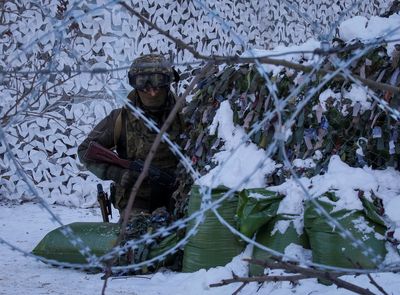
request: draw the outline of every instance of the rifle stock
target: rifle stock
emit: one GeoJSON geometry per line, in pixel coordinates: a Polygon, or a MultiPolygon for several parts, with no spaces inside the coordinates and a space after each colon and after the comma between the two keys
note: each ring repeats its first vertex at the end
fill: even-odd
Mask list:
{"type": "MultiPolygon", "coordinates": [[[[133,161],[128,160],[120,158],[117,154],[110,150],[93,141],[91,141],[85,155],[85,159],[92,161],[106,163],[118,166],[125,169],[129,169],[138,173],[142,172],[144,164],[144,161],[138,159],[133,161]]],[[[175,177],[168,173],[152,165],[148,169],[148,175],[149,179],[152,183],[172,187],[175,181],[175,177]]]]}
{"type": "Polygon", "coordinates": [[[119,158],[117,154],[110,150],[105,148],[96,142],[92,141],[91,141],[85,155],[85,159],[92,161],[101,162],[102,162],[119,166],[126,169],[130,169],[130,163],[131,161],[119,158]]]}

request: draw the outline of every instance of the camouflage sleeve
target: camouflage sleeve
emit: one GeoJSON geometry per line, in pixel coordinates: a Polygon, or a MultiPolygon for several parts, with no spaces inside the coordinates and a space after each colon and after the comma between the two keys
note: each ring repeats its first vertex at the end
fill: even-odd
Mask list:
{"type": "Polygon", "coordinates": [[[86,160],[85,157],[86,152],[91,141],[95,141],[104,147],[110,149],[114,146],[114,128],[117,117],[121,109],[116,109],[111,112],[108,116],[101,120],[89,134],[85,140],[79,145],[78,150],[78,156],[80,160],[85,166],[91,172],[101,179],[108,179],[107,175],[107,171],[111,166],[115,167],[115,166],[103,163],[99,163],[86,160]]]}

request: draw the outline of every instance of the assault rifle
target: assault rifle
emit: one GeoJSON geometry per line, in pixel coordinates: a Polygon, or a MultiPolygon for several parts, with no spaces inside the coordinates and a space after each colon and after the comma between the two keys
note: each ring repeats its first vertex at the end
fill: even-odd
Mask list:
{"type": "MultiPolygon", "coordinates": [[[[117,154],[110,150],[93,141],[91,141],[85,155],[85,159],[92,161],[106,163],[114,165],[140,173],[143,171],[144,161],[139,159],[131,161],[132,160],[121,159],[117,154]]],[[[162,170],[155,166],[151,165],[148,171],[147,177],[152,184],[170,187],[174,185],[175,181],[175,177],[169,173],[162,170]]]]}
{"type": "Polygon", "coordinates": [[[101,212],[102,214],[103,222],[109,222],[109,218],[108,216],[112,217],[111,201],[110,200],[108,197],[107,193],[105,193],[101,184],[97,184],[97,192],[98,190],[97,198],[100,205],[101,212]]]}

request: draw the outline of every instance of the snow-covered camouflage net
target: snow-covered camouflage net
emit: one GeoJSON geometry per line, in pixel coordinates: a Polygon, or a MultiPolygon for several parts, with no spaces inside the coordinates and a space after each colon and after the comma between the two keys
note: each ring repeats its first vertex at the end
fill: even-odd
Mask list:
{"type": "MultiPolygon", "coordinates": [[[[193,68],[196,61],[186,50],[176,50],[175,44],[145,25],[141,24],[115,1],[101,3],[96,1],[76,2],[61,1],[43,5],[23,1],[3,3],[5,25],[0,26],[2,30],[1,91],[1,154],[1,195],[7,198],[27,199],[43,197],[47,202],[81,206],[94,205],[94,184],[96,180],[76,162],[76,146],[99,119],[105,116],[114,106],[124,103],[129,88],[126,81],[126,69],[137,54],[158,50],[164,53],[171,53],[170,57],[184,74],[193,68]]],[[[272,2],[266,13],[259,6],[267,7],[264,2],[253,2],[248,9],[240,2],[208,3],[200,1],[176,1],[163,5],[155,1],[142,3],[130,3],[133,8],[139,10],[157,25],[166,28],[177,38],[191,45],[204,55],[218,54],[233,55],[255,47],[266,48],[281,43],[302,42],[309,36],[322,37],[322,41],[331,41],[339,24],[346,16],[356,12],[379,14],[385,9],[383,2],[346,1],[342,6],[328,6],[334,9],[332,15],[326,16],[328,2],[316,6],[305,1],[307,9],[287,1],[272,2]],[[229,18],[231,10],[240,12],[232,15],[241,19],[229,18]],[[254,14],[260,25],[254,28],[254,14]],[[302,24],[305,31],[298,32],[302,24]],[[281,21],[282,15],[287,16],[281,21]]],[[[204,212],[211,209],[218,216],[217,203],[209,203],[209,192],[204,191],[204,203],[200,211],[173,224],[168,230],[185,227],[189,220],[195,219],[198,226],[203,220],[204,212]]],[[[98,260],[66,227],[64,234],[73,240],[91,266],[98,266],[112,255],[127,250],[119,248],[98,260]]],[[[353,242],[370,256],[375,255],[371,249],[367,249],[348,232],[321,210],[331,223],[341,229],[344,236],[353,242]]],[[[365,54],[372,45],[357,52],[348,62],[337,62],[338,69],[345,72],[352,62],[365,54]]],[[[225,194],[224,199],[249,180],[264,164],[260,163],[242,182],[225,194]]],[[[259,70],[277,103],[276,91],[266,72],[259,70]]],[[[164,253],[152,260],[122,268],[138,269],[170,254],[164,253]]],[[[196,231],[196,226],[169,252],[183,247],[187,241],[196,231]]],[[[164,230],[131,242],[132,247],[155,236],[165,234],[164,230]]],[[[267,157],[279,147],[274,141],[266,150],[267,157]]],[[[318,86],[322,86],[334,76],[328,73],[318,86]]],[[[257,246],[276,255],[283,255],[261,245],[257,246]]],[[[279,122],[282,129],[278,135],[283,136],[286,128],[284,122],[279,122]]],[[[192,163],[181,153],[181,159],[189,167],[192,163]]],[[[386,31],[388,38],[398,28],[394,27],[386,31]]],[[[318,61],[311,65],[318,70],[322,63],[318,61]]],[[[317,92],[317,88],[307,95],[308,100],[317,92]]],[[[139,110],[131,109],[138,117],[143,116],[139,110]]],[[[152,122],[147,122],[150,128],[157,129],[152,122]]],[[[386,107],[381,98],[373,97],[386,107]]],[[[312,80],[311,74],[302,84],[312,80]]],[[[45,202],[40,202],[43,206],[51,212],[45,202]]],[[[199,176],[192,170],[194,179],[199,176]]],[[[235,229],[229,228],[236,234],[240,234],[235,229]]],[[[247,242],[254,242],[241,235],[247,242]]],[[[178,155],[179,150],[171,144],[178,155]]],[[[58,217],[51,216],[62,224],[58,217]]],[[[393,112],[394,117],[398,118],[398,114],[393,112]]],[[[356,269],[351,272],[364,272],[356,269]]],[[[329,269],[333,267],[318,265],[329,269]]]]}

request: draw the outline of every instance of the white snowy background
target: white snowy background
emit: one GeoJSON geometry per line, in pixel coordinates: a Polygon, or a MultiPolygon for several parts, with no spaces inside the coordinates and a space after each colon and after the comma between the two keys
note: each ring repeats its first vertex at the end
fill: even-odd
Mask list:
{"type": "MultiPolygon", "coordinates": [[[[63,79],[63,74],[40,82],[46,85],[46,92],[38,89],[26,97],[30,108],[7,112],[21,94],[17,91],[32,82],[31,78],[24,80],[2,78],[1,95],[2,132],[6,134],[1,146],[0,221],[1,254],[0,263],[0,294],[99,294],[102,287],[101,274],[94,275],[79,271],[54,268],[27,257],[7,246],[6,242],[26,252],[30,252],[46,233],[58,226],[38,204],[22,179],[7,152],[7,143],[39,193],[65,224],[78,221],[101,221],[100,211],[95,207],[95,177],[84,171],[76,159],[76,146],[97,122],[121,101],[109,99],[117,92],[123,97],[129,88],[125,81],[126,69],[108,74],[96,75],[81,72],[75,79],[65,74],[66,81],[59,87],[51,88],[63,79]]],[[[17,21],[17,14],[10,13],[2,27],[2,54],[7,54],[0,67],[28,70],[43,68],[52,71],[67,71],[78,63],[84,71],[99,68],[127,67],[134,56],[131,47],[143,53],[160,46],[166,51],[163,39],[154,32],[148,36],[149,43],[137,41],[145,29],[132,29],[133,24],[128,21],[131,17],[118,8],[112,8],[108,18],[102,9],[97,14],[94,8],[98,6],[88,1],[79,8],[95,11],[79,22],[80,33],[75,35],[73,30],[61,33],[54,29],[67,25],[55,17],[56,4],[46,5],[49,13],[45,18],[35,5],[23,12],[24,22],[17,21]],[[49,64],[44,60],[36,59],[37,65],[33,65],[31,52],[38,53],[58,47],[62,49],[53,52],[58,58],[49,64]],[[138,34],[132,38],[121,38],[115,33],[120,31],[128,36],[138,34]],[[67,46],[59,41],[65,38],[70,42],[67,46]],[[97,36],[99,29],[103,35],[97,36]]],[[[332,156],[326,175],[300,180],[306,185],[312,181],[314,189],[309,194],[317,196],[330,189],[336,189],[341,199],[340,205],[346,208],[359,208],[360,204],[354,193],[355,189],[372,191],[383,200],[387,215],[396,227],[395,237],[400,238],[400,191],[399,172],[389,168],[380,172],[367,168],[353,168],[332,156]]],[[[251,255],[251,247],[226,266],[190,273],[162,272],[147,276],[111,279],[106,294],[232,294],[241,284],[234,284],[218,288],[209,288],[209,284],[231,277],[232,271],[239,276],[247,276],[247,264],[240,259],[251,255]]],[[[229,187],[241,186],[241,181],[261,161],[265,162],[264,170],[253,176],[245,187],[262,187],[264,175],[274,169],[273,161],[265,158],[264,152],[251,143],[242,147],[233,155],[226,152],[237,147],[244,133],[242,126],[234,126],[229,105],[222,103],[209,132],[216,132],[224,142],[224,148],[213,159],[220,164],[197,182],[214,187],[221,183],[229,187]]],[[[356,16],[343,21],[339,27],[340,37],[347,41],[357,38],[367,41],[400,25],[400,15],[388,18],[356,16]]],[[[316,279],[307,279],[294,286],[289,283],[268,283],[260,287],[255,283],[248,284],[239,294],[286,294],[294,292],[300,294],[320,293],[333,294],[352,294],[345,290],[319,284],[316,279]]],[[[260,46],[265,42],[255,43],[256,38],[265,35],[244,21],[249,34],[242,34],[244,40],[249,37],[260,55],[300,50],[312,50],[319,46],[311,28],[305,40],[292,40],[297,46],[276,45],[260,46]]],[[[298,213],[304,194],[296,182],[290,178],[282,186],[270,188],[287,194],[279,210],[286,213],[298,213]]],[[[158,22],[188,17],[195,9],[177,5],[171,8],[171,14],[150,2],[141,4],[155,14],[151,17],[158,22]],[[161,10],[164,17],[155,17],[161,10]]],[[[390,294],[396,294],[400,284],[400,276],[392,273],[377,273],[372,276],[390,294]]],[[[206,28],[219,27],[212,21],[213,26],[203,25],[201,34],[190,37],[190,19],[185,27],[175,31],[185,41],[207,34],[206,28]]],[[[350,276],[344,278],[379,294],[364,274],[356,277],[350,276]]],[[[249,49],[227,42],[213,48],[228,53],[249,49]]],[[[399,256],[391,250],[386,261],[394,263],[399,262],[399,256]]],[[[177,62],[193,60],[182,52],[175,57],[177,62]]],[[[223,36],[223,40],[232,40],[232,35],[225,36],[226,31],[217,29],[216,36],[223,36]]],[[[289,256],[306,254],[292,248],[286,249],[289,256]]],[[[360,91],[348,93],[350,99],[360,99],[360,91]]],[[[231,7],[227,5],[219,8],[225,18],[231,7]]],[[[2,5],[15,11],[19,8],[9,1],[2,5]]],[[[300,160],[295,165],[314,165],[300,160]]],[[[212,45],[208,45],[205,53],[213,52],[212,45]]],[[[400,30],[390,38],[400,38],[400,30]]],[[[296,61],[297,56],[286,56],[289,60],[296,61]]],[[[368,98],[364,92],[364,102],[368,105],[368,98]]],[[[389,44],[388,48],[390,53],[394,44],[389,44]]],[[[206,12],[200,12],[202,17],[208,16],[206,12]]],[[[245,21],[251,13],[242,16],[245,21]]]]}

